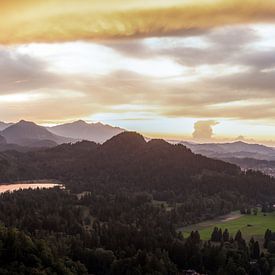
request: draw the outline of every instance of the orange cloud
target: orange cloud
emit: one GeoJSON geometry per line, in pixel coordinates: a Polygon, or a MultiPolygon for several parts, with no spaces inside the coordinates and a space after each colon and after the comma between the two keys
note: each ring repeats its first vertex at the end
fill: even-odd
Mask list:
{"type": "Polygon", "coordinates": [[[149,0],[145,1],[141,0],[76,0],[12,0],[0,2],[1,15],[0,24],[0,44],[11,44],[37,42],[57,42],[81,40],[93,40],[134,37],[160,36],[181,33],[188,33],[199,30],[206,30],[213,27],[233,24],[246,23],[269,22],[275,19],[275,0],[264,1],[260,0],[204,0],[200,1],[180,0],[149,0]]]}

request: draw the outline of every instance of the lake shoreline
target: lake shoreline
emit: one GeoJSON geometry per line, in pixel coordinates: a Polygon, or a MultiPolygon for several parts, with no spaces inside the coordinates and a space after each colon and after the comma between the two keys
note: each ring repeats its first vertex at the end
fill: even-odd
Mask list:
{"type": "Polygon", "coordinates": [[[32,180],[33,181],[17,181],[12,183],[4,184],[0,184],[0,194],[2,194],[8,192],[13,192],[26,189],[47,189],[54,188],[59,187],[57,188],[63,189],[65,188],[64,184],[61,183],[56,181],[44,180],[40,180],[36,181],[32,180]]]}

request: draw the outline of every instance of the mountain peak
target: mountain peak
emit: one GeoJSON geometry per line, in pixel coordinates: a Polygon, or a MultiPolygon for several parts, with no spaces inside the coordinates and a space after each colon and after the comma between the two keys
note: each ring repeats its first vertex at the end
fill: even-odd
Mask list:
{"type": "Polygon", "coordinates": [[[15,127],[16,125],[23,126],[33,126],[42,127],[40,126],[39,126],[33,122],[24,120],[20,120],[20,121],[14,124],[15,127]]]}
{"type": "Polygon", "coordinates": [[[234,145],[234,143],[237,144],[248,144],[240,140],[237,141],[233,142],[234,145]]]}
{"type": "Polygon", "coordinates": [[[78,120],[73,122],[70,124],[81,125],[88,125],[88,123],[86,121],[82,120],[78,120]]]}
{"type": "Polygon", "coordinates": [[[90,124],[100,125],[104,126],[104,124],[100,122],[94,122],[96,123],[92,123],[90,124]]]}
{"type": "Polygon", "coordinates": [[[93,141],[97,143],[102,143],[114,136],[126,130],[108,125],[105,125],[99,122],[95,123],[87,123],[86,121],[82,120],[77,120],[77,121],[70,123],[63,124],[52,127],[49,127],[48,130],[54,134],[62,136],[64,136],[72,138],[79,140],[86,140],[93,141]]]}
{"type": "Polygon", "coordinates": [[[112,147],[121,150],[127,150],[130,148],[137,148],[146,144],[146,142],[144,138],[141,134],[134,132],[123,132],[113,137],[105,142],[102,146],[105,148],[110,148],[112,147]]]}
{"type": "Polygon", "coordinates": [[[136,132],[132,131],[127,131],[129,132],[124,132],[117,135],[113,137],[104,143],[107,143],[111,141],[136,141],[142,143],[146,143],[146,142],[143,136],[140,134],[136,132]]]}
{"type": "Polygon", "coordinates": [[[72,140],[67,138],[55,135],[49,131],[45,127],[37,125],[33,122],[24,120],[20,120],[20,121],[10,126],[2,131],[1,134],[6,140],[8,144],[9,143],[17,144],[22,146],[37,147],[51,147],[59,143],[68,142],[72,140]]]}
{"type": "Polygon", "coordinates": [[[166,145],[170,146],[170,144],[166,141],[163,139],[150,139],[152,140],[148,141],[148,145],[155,146],[168,146],[166,145]]]}

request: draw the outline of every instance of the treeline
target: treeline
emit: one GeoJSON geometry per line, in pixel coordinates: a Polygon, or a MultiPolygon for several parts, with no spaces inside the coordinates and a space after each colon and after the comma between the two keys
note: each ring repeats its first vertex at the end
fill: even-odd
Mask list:
{"type": "MultiPolygon", "coordinates": [[[[159,270],[160,274],[171,274],[169,270],[177,271],[176,266],[170,259],[164,248],[168,246],[177,235],[170,221],[169,214],[164,210],[153,205],[150,196],[146,194],[123,195],[119,192],[113,196],[87,195],[79,200],[76,195],[55,188],[47,190],[23,190],[12,193],[5,193],[0,195],[0,221],[9,228],[17,228],[33,238],[42,240],[50,247],[55,259],[68,259],[76,265],[80,262],[84,265],[89,273],[96,274],[129,274],[133,268],[139,270],[139,274],[149,274],[159,270]],[[145,262],[141,264],[143,258],[145,262]]],[[[65,272],[58,273],[59,274],[71,274],[65,272]]],[[[72,274],[83,274],[76,272],[72,274]]],[[[31,274],[26,272],[24,274],[31,274]]]]}
{"type": "Polygon", "coordinates": [[[52,178],[62,181],[72,192],[79,193],[85,191],[90,191],[94,193],[112,193],[119,188],[134,192],[146,192],[151,194],[155,200],[183,204],[178,215],[186,222],[196,222],[190,219],[195,216],[199,219],[227,213],[233,209],[239,209],[243,207],[250,207],[258,203],[262,204],[272,202],[275,194],[275,180],[258,172],[248,171],[243,173],[237,166],[220,161],[193,154],[189,149],[182,145],[173,145],[161,140],[152,140],[146,143],[143,137],[135,133],[127,133],[118,135],[102,145],[86,141],[75,144],[64,144],[51,149],[26,153],[12,152],[7,152],[0,154],[0,182],[11,182],[15,180],[28,180],[48,178],[52,178]],[[195,215],[189,214],[189,209],[196,211],[195,215]]]}
{"type": "Polygon", "coordinates": [[[270,274],[274,264],[272,256],[275,236],[270,230],[265,235],[266,243],[270,253],[266,254],[253,239],[247,244],[240,231],[233,238],[227,230],[214,229],[211,239],[207,242],[202,241],[198,232],[192,232],[189,238],[184,239],[181,233],[176,232],[173,220],[173,213],[155,205],[150,194],[146,193],[118,193],[107,196],[86,193],[82,198],[78,199],[76,195],[57,189],[44,190],[24,190],[12,193],[2,194],[0,198],[0,219],[5,227],[18,229],[14,230],[3,228],[4,232],[12,231],[16,235],[11,242],[6,240],[6,235],[0,233],[0,240],[1,248],[0,257],[1,267],[12,274],[12,270],[21,270],[17,274],[73,274],[115,274],[119,275],[128,274],[176,274],[185,270],[192,269],[204,274],[270,274]],[[16,240],[17,236],[22,236],[29,241],[16,240]],[[32,245],[29,249],[28,242],[32,245]]]}
{"type": "Polygon", "coordinates": [[[0,226],[0,275],[23,274],[37,275],[66,274],[76,274],[83,275],[88,274],[85,266],[79,262],[73,261],[69,258],[64,256],[56,258],[53,251],[45,240],[38,239],[26,234],[23,232],[16,229],[8,228],[0,226]]]}

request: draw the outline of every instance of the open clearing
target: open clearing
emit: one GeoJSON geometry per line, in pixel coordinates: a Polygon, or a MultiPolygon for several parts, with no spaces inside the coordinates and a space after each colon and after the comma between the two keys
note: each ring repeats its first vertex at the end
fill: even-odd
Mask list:
{"type": "Polygon", "coordinates": [[[202,240],[209,240],[215,226],[223,230],[227,228],[229,231],[230,235],[235,235],[238,230],[242,230],[241,231],[243,235],[247,240],[253,236],[257,239],[262,239],[265,233],[266,229],[275,230],[275,213],[266,213],[265,215],[259,211],[258,215],[240,215],[239,212],[232,212],[231,214],[226,216],[222,216],[216,219],[210,220],[200,223],[179,229],[184,233],[184,237],[188,237],[191,231],[198,230],[202,240]]]}

